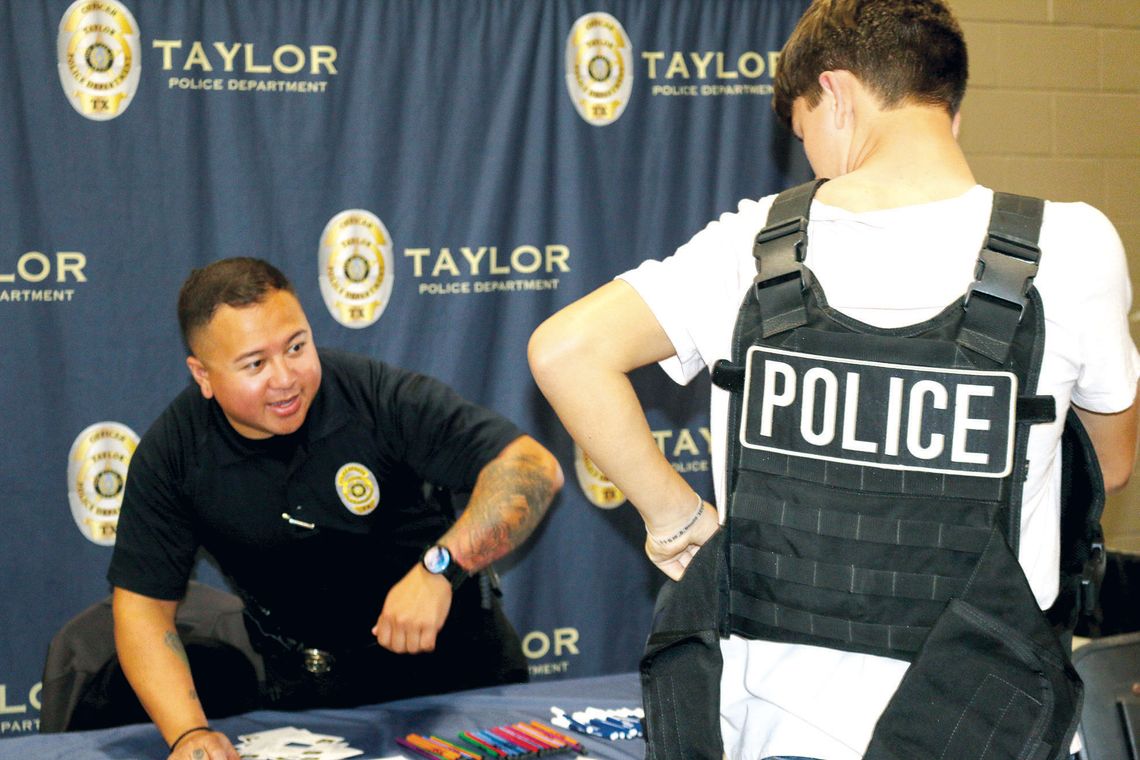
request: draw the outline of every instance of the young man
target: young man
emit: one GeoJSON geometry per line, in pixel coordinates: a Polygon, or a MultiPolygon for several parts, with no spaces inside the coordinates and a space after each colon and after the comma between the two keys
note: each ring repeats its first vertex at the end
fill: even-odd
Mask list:
{"type": "Polygon", "coordinates": [[[719,739],[730,758],[980,757],[987,735],[994,756],[1067,757],[1080,690],[1042,614],[1058,594],[1062,430],[1070,404],[1090,435],[1109,492],[1124,486],[1136,454],[1138,355],[1128,332],[1129,280],[1120,240],[1105,217],[1089,206],[1004,198],[977,184],[955,139],[968,66],[962,33],[940,0],[815,0],[785,46],[776,79],[775,111],[802,141],[816,176],[831,180],[793,194],[743,201],[663,261],[649,261],[554,315],[531,336],[530,360],[537,382],[572,435],[645,518],[649,557],[674,580],[692,564],[697,592],[684,592],[692,571],[659,601],[658,624],[728,590],[702,624],[721,633],[719,652],[696,655],[720,668],[720,684],[701,692],[693,669],[678,668],[669,682],[653,675],[656,664],[643,660],[652,757],[720,758],[719,739]],[[655,361],[679,383],[714,368],[711,418],[716,511],[699,499],[659,453],[626,373],[655,361]],[[654,741],[651,703],[665,701],[679,714],[677,743],[654,741]],[[1008,729],[998,721],[1003,706],[1038,725],[1008,729]],[[702,735],[693,727],[707,711],[695,693],[720,701],[702,735]],[[713,537],[719,556],[697,550],[713,537]]]}
{"type": "Polygon", "coordinates": [[[124,672],[177,759],[237,758],[226,736],[210,730],[173,619],[200,546],[211,553],[246,603],[247,629],[266,666],[265,707],[287,709],[359,704],[526,679],[519,640],[476,572],[520,545],[539,523],[563,479],[553,455],[504,418],[464,400],[435,380],[350,354],[317,349],[309,324],[291,285],[280,271],[260,259],[221,260],[190,274],[179,295],[178,313],[193,385],[176,398],[145,435],[132,460],[109,577],[114,589],[115,638],[124,672]],[[426,497],[428,485],[471,497],[458,521],[426,497]]]}

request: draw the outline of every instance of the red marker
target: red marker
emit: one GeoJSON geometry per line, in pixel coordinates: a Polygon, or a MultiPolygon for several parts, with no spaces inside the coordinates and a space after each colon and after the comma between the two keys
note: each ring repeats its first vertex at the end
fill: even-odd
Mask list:
{"type": "Polygon", "coordinates": [[[544,734],[560,739],[580,753],[584,753],[584,746],[572,738],[555,730],[555,729],[544,724],[538,721],[531,721],[530,726],[544,734]]]}

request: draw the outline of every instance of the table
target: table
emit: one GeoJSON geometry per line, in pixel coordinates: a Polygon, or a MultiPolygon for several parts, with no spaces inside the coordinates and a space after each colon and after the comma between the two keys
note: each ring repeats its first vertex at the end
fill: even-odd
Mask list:
{"type": "MultiPolygon", "coordinates": [[[[393,739],[411,733],[433,733],[449,739],[461,732],[521,721],[538,720],[549,723],[551,705],[572,712],[590,706],[606,709],[641,706],[641,697],[638,675],[626,674],[510,685],[338,710],[314,710],[298,712],[258,711],[211,722],[213,726],[235,740],[238,735],[286,726],[345,737],[351,746],[364,751],[361,760],[405,754],[393,739]]],[[[0,740],[0,760],[131,760],[164,759],[168,752],[156,729],[149,723],[95,731],[20,737],[0,740]]],[[[574,734],[585,745],[589,757],[604,760],[642,760],[645,749],[643,739],[612,741],[574,734]]]]}

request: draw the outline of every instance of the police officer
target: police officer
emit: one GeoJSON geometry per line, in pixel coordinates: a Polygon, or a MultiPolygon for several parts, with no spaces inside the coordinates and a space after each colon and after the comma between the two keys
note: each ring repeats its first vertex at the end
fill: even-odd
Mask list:
{"type": "Polygon", "coordinates": [[[261,259],[240,258],[221,260],[192,273],[181,289],[178,312],[193,384],[176,398],[145,435],[133,457],[111,567],[116,642],[124,673],[177,759],[237,758],[229,739],[209,727],[173,620],[199,547],[208,549],[244,600],[251,641],[266,663],[265,706],[284,709],[351,705],[519,680],[527,677],[519,640],[484,582],[469,577],[514,549],[535,529],[563,480],[553,455],[502,417],[467,401],[433,379],[354,355],[317,349],[309,324],[290,283],[279,270],[261,259]],[[429,485],[471,497],[458,521],[429,496],[429,485]]]}
{"type": "MultiPolygon", "coordinates": [[[[682,668],[671,687],[689,696],[675,704],[681,734],[718,703],[720,718],[692,745],[661,749],[651,740],[651,757],[720,757],[720,740],[729,758],[937,757],[919,748],[900,749],[899,725],[943,737],[942,756],[969,757],[944,710],[912,720],[887,720],[872,737],[909,672],[927,680],[932,669],[955,677],[958,665],[980,659],[969,648],[941,668],[913,667],[928,633],[957,613],[957,627],[945,637],[961,645],[970,620],[984,620],[991,636],[1009,622],[1034,630],[1026,649],[1055,666],[1057,679],[1045,686],[1072,710],[1076,689],[1050,630],[1038,619],[1057,594],[1062,429],[1070,404],[1089,433],[1108,492],[1122,488],[1132,472],[1137,436],[1136,398],[1140,359],[1128,332],[1129,280],[1120,239],[1106,218],[1088,205],[1007,198],[977,183],[956,140],[968,64],[961,30],[943,2],[815,0],[783,50],[773,98],[776,113],[803,142],[810,165],[825,184],[738,204],[663,261],[649,261],[556,314],[535,331],[529,349],[532,372],[566,428],[646,520],[646,554],[674,580],[698,566],[713,592],[686,598],[716,600],[717,563],[697,550],[723,541],[732,597],[705,618],[723,637],[713,659],[722,675],[710,694],[699,689],[682,668]],[[680,384],[717,367],[710,401],[716,509],[696,495],[659,452],[627,374],[655,361],[680,384]],[[1017,614],[985,609],[970,572],[983,567],[1017,614]],[[992,227],[1011,220],[1017,229],[1004,245],[992,227]],[[917,624],[896,619],[916,609],[917,624]]],[[[1044,758],[1068,755],[1072,719],[1047,716],[1048,738],[1002,737],[1044,758]]],[[[980,675],[982,702],[995,702],[1004,680],[999,669],[980,675]]],[[[1004,703],[1027,715],[1040,692],[1013,689],[1004,703]]]]}

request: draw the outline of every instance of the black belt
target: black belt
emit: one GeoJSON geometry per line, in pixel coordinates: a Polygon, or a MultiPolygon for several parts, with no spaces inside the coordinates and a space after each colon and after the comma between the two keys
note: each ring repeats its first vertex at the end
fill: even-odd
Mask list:
{"type": "MultiPolygon", "coordinates": [[[[319,648],[280,633],[262,617],[252,612],[251,608],[258,608],[268,617],[268,610],[247,599],[243,612],[248,623],[246,627],[254,647],[263,657],[288,660],[296,656],[300,658],[303,670],[313,675],[322,676],[331,673],[339,658],[343,662],[379,646],[377,640],[370,640],[366,643],[327,649],[319,648]]],[[[493,567],[487,567],[474,576],[479,586],[479,608],[489,613],[494,607],[494,600],[502,596],[498,576],[493,567]]],[[[456,614],[457,608],[453,601],[452,615],[456,614]]]]}

